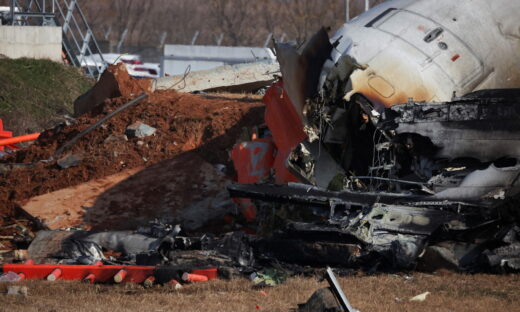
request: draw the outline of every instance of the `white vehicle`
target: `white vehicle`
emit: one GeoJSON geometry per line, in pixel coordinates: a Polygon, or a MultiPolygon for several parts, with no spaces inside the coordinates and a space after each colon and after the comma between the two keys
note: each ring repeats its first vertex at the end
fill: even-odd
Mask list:
{"type": "Polygon", "coordinates": [[[99,54],[92,55],[83,57],[81,61],[82,67],[95,67],[100,72],[104,71],[107,65],[119,63],[121,62],[125,64],[128,72],[130,76],[138,78],[148,77],[149,78],[157,78],[159,75],[159,65],[154,63],[143,63],[141,60],[139,55],[131,54],[127,54],[108,53],[102,54],[103,60],[99,54]]]}
{"type": "Polygon", "coordinates": [[[132,76],[138,78],[159,78],[160,76],[160,64],[158,63],[144,63],[142,64],[137,64],[133,66],[132,70],[133,72],[132,76]]]}

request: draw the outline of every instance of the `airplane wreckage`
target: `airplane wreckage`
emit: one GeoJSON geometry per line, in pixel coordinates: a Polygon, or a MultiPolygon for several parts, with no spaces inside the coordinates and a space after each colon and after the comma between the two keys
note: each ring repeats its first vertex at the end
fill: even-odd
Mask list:
{"type": "Polygon", "coordinates": [[[265,94],[267,128],[256,141],[244,143],[258,147],[252,155],[251,173],[258,179],[245,178],[227,188],[232,196],[251,199],[264,219],[285,211],[286,223],[271,237],[269,254],[283,261],[293,262],[296,257],[294,242],[283,238],[309,239],[315,243],[340,242],[350,246],[344,253],[322,247],[323,261],[354,267],[368,265],[392,269],[409,269],[417,266],[418,261],[444,265],[461,270],[520,271],[520,230],[518,226],[520,185],[520,88],[520,32],[520,1],[464,1],[390,0],[373,8],[344,25],[331,38],[323,28],[300,48],[281,43],[274,44],[283,77],[265,94]],[[274,148],[262,153],[258,146],[273,140],[274,148]],[[268,164],[259,174],[257,167],[259,163],[268,164]]]}
{"type": "MultiPolygon", "coordinates": [[[[280,43],[274,44],[282,77],[267,89],[265,96],[265,126],[258,127],[254,133],[245,133],[230,153],[238,183],[225,185],[234,201],[224,198],[225,207],[234,212],[237,205],[248,225],[243,230],[220,235],[206,234],[198,236],[188,220],[159,220],[137,231],[41,231],[28,248],[32,259],[45,263],[47,258],[67,263],[91,264],[104,259],[102,250],[120,252],[125,261],[142,265],[170,265],[169,269],[215,267],[230,269],[227,275],[254,273],[269,267],[280,268],[297,273],[307,273],[324,266],[375,271],[448,268],[463,271],[511,272],[520,270],[520,88],[520,42],[520,1],[452,0],[388,0],[345,24],[331,38],[323,28],[300,48],[280,43]],[[172,223],[182,223],[182,228],[172,223]]],[[[219,213],[214,205],[204,204],[214,215],[219,213]]],[[[204,213],[196,212],[197,222],[204,213]]]]}

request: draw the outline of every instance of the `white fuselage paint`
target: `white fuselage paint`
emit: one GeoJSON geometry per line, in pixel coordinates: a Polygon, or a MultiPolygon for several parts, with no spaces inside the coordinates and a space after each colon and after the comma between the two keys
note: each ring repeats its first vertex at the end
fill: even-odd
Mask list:
{"type": "Polygon", "coordinates": [[[516,0],[389,0],[362,14],[341,27],[332,38],[333,42],[340,38],[339,45],[332,54],[332,58],[335,63],[341,55],[350,55],[360,64],[368,65],[367,70],[356,70],[351,77],[353,93],[362,93],[377,106],[389,106],[399,103],[403,103],[412,98],[417,101],[450,101],[454,95],[461,96],[475,90],[520,87],[520,13],[520,1],[516,0]],[[431,40],[424,40],[428,35],[432,36],[431,40]]]}

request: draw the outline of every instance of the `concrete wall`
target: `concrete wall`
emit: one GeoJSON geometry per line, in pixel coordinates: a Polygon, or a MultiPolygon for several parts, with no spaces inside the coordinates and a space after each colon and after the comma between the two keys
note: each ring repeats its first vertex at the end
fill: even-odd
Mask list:
{"type": "Polygon", "coordinates": [[[51,26],[12,26],[2,25],[0,28],[0,53],[10,58],[19,58],[23,57],[41,59],[50,59],[56,61],[61,62],[62,40],[62,31],[61,27],[51,26]]]}
{"type": "Polygon", "coordinates": [[[164,46],[163,70],[163,74],[174,75],[183,75],[190,65],[190,72],[194,72],[212,69],[221,66],[248,63],[254,63],[258,61],[275,61],[276,57],[269,48],[251,47],[206,46],[200,45],[178,45],[168,44],[164,46]]]}

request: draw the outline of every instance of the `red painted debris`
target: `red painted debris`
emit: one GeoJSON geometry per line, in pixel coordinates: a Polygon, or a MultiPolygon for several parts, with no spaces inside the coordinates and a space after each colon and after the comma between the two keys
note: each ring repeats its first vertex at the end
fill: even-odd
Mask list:
{"type": "Polygon", "coordinates": [[[257,139],[253,141],[240,143],[235,145],[231,153],[231,158],[233,161],[234,166],[237,173],[237,181],[241,184],[256,183],[268,176],[274,162],[274,144],[272,138],[263,138],[261,139],[257,139]]]}
{"type": "Polygon", "coordinates": [[[264,103],[266,104],[265,121],[272,134],[277,151],[273,167],[275,171],[275,180],[277,184],[285,184],[289,182],[300,182],[289,171],[286,164],[289,156],[293,149],[306,138],[300,118],[283,87],[283,82],[280,80],[268,89],[263,99],[264,103]]]}
{"type": "Polygon", "coordinates": [[[188,282],[203,282],[208,281],[208,277],[204,275],[193,274],[187,273],[183,273],[182,278],[183,281],[188,282]]]}
{"type": "Polygon", "coordinates": [[[40,133],[34,133],[32,134],[24,135],[15,137],[0,139],[0,147],[7,146],[11,146],[12,144],[36,140],[40,135],[40,133]]]}
{"type": "MultiPolygon", "coordinates": [[[[13,272],[19,275],[22,280],[27,279],[46,279],[50,281],[63,280],[78,280],[87,283],[102,282],[112,282],[119,283],[126,282],[143,283],[145,287],[151,287],[156,281],[155,271],[156,267],[152,266],[133,266],[111,265],[103,265],[100,261],[93,265],[67,265],[45,264],[35,265],[32,260],[28,260],[26,264],[5,264],[1,266],[2,273],[13,272]]],[[[195,269],[190,273],[184,273],[182,277],[183,281],[188,282],[199,282],[218,279],[218,272],[217,268],[195,269]]],[[[174,285],[177,290],[179,282],[175,280],[171,280],[169,283],[174,285]]]]}
{"type": "MultiPolygon", "coordinates": [[[[292,150],[307,137],[304,133],[301,120],[284,89],[282,79],[268,89],[263,99],[266,106],[265,115],[266,124],[271,132],[272,136],[261,138],[257,138],[257,134],[253,134],[251,141],[238,143],[234,147],[230,155],[237,173],[237,183],[244,184],[256,183],[268,177],[273,169],[274,169],[276,183],[283,184],[290,182],[299,182],[295,176],[290,173],[287,167],[287,160],[292,150]]],[[[256,208],[250,199],[235,198],[234,200],[240,208],[240,210],[245,219],[250,222],[256,218],[256,208]]]]}
{"type": "Polygon", "coordinates": [[[148,288],[153,286],[155,282],[155,277],[153,276],[148,277],[144,282],[143,281],[144,286],[148,288]]]}
{"type": "Polygon", "coordinates": [[[291,151],[301,142],[307,137],[303,129],[302,122],[299,116],[283,88],[283,82],[280,80],[268,89],[263,99],[266,106],[265,115],[265,121],[267,126],[272,133],[272,137],[259,138],[253,137],[252,141],[239,143],[233,149],[231,155],[237,175],[237,181],[242,184],[255,183],[268,176],[271,171],[274,167],[276,183],[283,184],[290,182],[298,182],[297,178],[292,175],[289,171],[286,164],[291,151]]]}
{"type": "Polygon", "coordinates": [[[204,269],[192,270],[192,274],[205,276],[209,279],[207,280],[214,280],[218,278],[218,275],[217,268],[211,268],[209,269],[204,269]]]}
{"type": "Polygon", "coordinates": [[[60,268],[56,268],[47,276],[47,280],[50,281],[55,281],[61,276],[62,272],[60,268]]]}
{"type": "Polygon", "coordinates": [[[128,273],[129,272],[124,269],[120,269],[114,276],[114,282],[116,283],[120,283],[124,280],[128,273]]]}
{"type": "Polygon", "coordinates": [[[60,280],[83,280],[91,274],[93,274],[96,282],[110,282],[115,280],[118,273],[120,273],[118,279],[122,277],[121,281],[130,282],[141,283],[154,274],[155,267],[151,266],[133,266],[111,265],[51,265],[43,264],[39,265],[29,264],[5,264],[1,266],[3,272],[7,272],[11,271],[17,273],[24,279],[46,279],[54,270],[59,269],[61,270],[60,280]],[[121,271],[127,272],[121,274],[121,271]]]}
{"type": "MultiPolygon", "coordinates": [[[[4,131],[3,124],[3,122],[1,118],[0,120],[0,139],[7,139],[12,137],[13,135],[11,131],[4,131]]],[[[0,151],[2,151],[4,150],[4,146],[0,146],[0,151]]]]}
{"type": "Polygon", "coordinates": [[[89,283],[91,284],[95,282],[96,278],[94,274],[91,273],[87,275],[82,281],[85,283],[89,283]]]}
{"type": "Polygon", "coordinates": [[[26,275],[23,273],[18,273],[18,274],[20,277],[21,278],[20,281],[22,281],[26,279],[26,275]]]}

